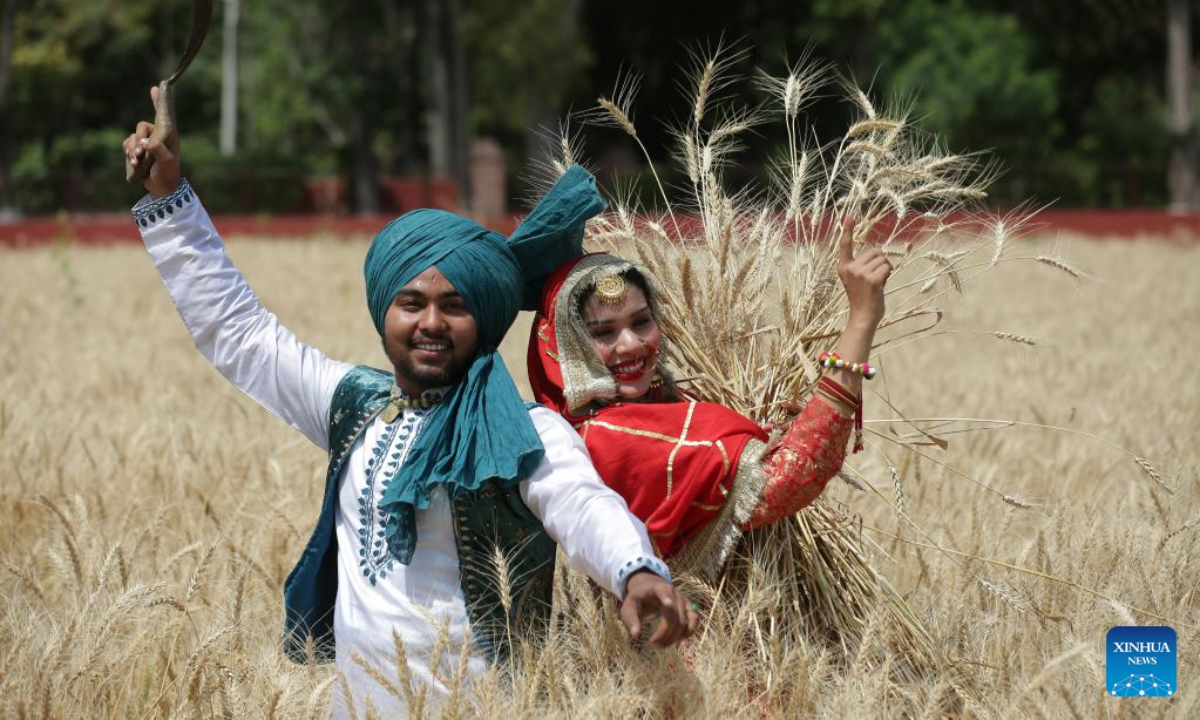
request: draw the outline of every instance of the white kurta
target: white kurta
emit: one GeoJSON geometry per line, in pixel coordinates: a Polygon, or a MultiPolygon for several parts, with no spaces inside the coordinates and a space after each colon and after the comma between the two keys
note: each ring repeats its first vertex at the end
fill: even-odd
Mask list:
{"type": "MultiPolygon", "coordinates": [[[[431,702],[447,694],[442,678],[454,677],[460,655],[471,636],[463,599],[449,500],[444,490],[434,490],[428,509],[416,513],[418,543],[410,565],[404,566],[388,555],[380,533],[388,518],[377,508],[387,479],[402,465],[424,421],[425,412],[410,409],[390,425],[377,418],[354,445],[339,478],[336,524],[339,581],[334,620],[337,665],[346,675],[361,714],[367,697],[386,717],[403,715],[403,704],[352,660],[353,653],[376,665],[386,678],[397,678],[393,630],[402,638],[412,678],[428,686],[431,702]],[[449,640],[438,668],[429,667],[441,631],[449,640]]],[[[259,301],[225,253],[222,242],[198,199],[186,184],[159,202],[145,198],[133,210],[146,246],[197,348],[228,380],[323,449],[328,450],[328,417],[335,387],[353,365],[327,358],[323,353],[297,340],[259,301]]],[[[545,448],[545,457],[531,477],[518,485],[524,501],[565,553],[573,567],[620,597],[628,574],[643,567],[665,575],[665,566],[655,557],[642,522],[630,514],[624,500],[599,481],[580,436],[555,412],[538,407],[529,412],[545,448]]],[[[477,649],[468,648],[468,678],[484,671],[487,662],[477,649]]],[[[341,709],[341,692],[335,692],[335,713],[341,709]]]]}

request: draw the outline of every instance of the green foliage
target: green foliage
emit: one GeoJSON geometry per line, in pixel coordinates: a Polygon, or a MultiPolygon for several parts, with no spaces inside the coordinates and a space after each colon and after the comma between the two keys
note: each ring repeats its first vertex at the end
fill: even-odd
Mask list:
{"type": "MultiPolygon", "coordinates": [[[[337,153],[348,141],[336,118],[344,116],[352,98],[344,91],[345,83],[338,82],[339,66],[334,48],[337,38],[329,29],[329,8],[334,4],[299,0],[256,0],[242,3],[242,22],[239,31],[239,99],[240,111],[239,144],[260,156],[272,157],[316,173],[331,173],[337,169],[337,153]]],[[[210,60],[218,57],[218,42],[209,56],[210,60]]],[[[211,82],[220,84],[219,74],[211,82]]]]}
{"type": "Polygon", "coordinates": [[[30,143],[21,146],[19,153],[15,159],[11,171],[13,181],[14,195],[13,201],[17,207],[28,209],[33,208],[41,209],[54,207],[56,191],[46,158],[46,148],[41,143],[30,143]]]}
{"type": "MultiPolygon", "coordinates": [[[[473,134],[500,138],[513,167],[524,166],[530,126],[552,123],[570,108],[583,109],[612,88],[620,67],[644,73],[636,115],[670,120],[681,112],[671,81],[688,50],[745,37],[741,70],[761,66],[774,71],[812,42],[813,54],[872,87],[876,99],[910,104],[913,117],[956,150],[988,150],[1010,170],[993,188],[996,204],[1008,204],[1032,194],[1066,204],[1125,205],[1163,202],[1166,140],[1163,122],[1162,59],[1164,18],[1160,4],[1143,0],[1100,3],[1082,12],[1077,4],[1021,0],[813,0],[810,4],[781,0],[690,0],[583,2],[579,0],[462,0],[458,20],[468,64],[469,121],[473,134]]],[[[192,179],[207,174],[206,196],[223,208],[247,211],[288,209],[300,199],[306,175],[349,177],[363,167],[360,147],[370,147],[371,173],[423,173],[427,164],[432,50],[440,40],[428,29],[434,0],[411,3],[359,3],[348,0],[240,0],[238,153],[224,158],[215,149],[220,115],[224,2],[217,2],[207,44],[177,89],[177,112],[192,179]],[[221,177],[236,178],[238,188],[222,188],[221,177]]],[[[139,193],[121,183],[119,139],[152,114],[146,90],[174,68],[190,32],[192,0],[131,3],[124,0],[42,0],[17,5],[10,76],[4,86],[0,142],[11,173],[11,200],[27,213],[124,207],[139,193]]],[[[642,123],[643,140],[656,160],[667,160],[672,138],[654,123],[642,123]]],[[[816,127],[842,127],[848,107],[829,101],[812,108],[816,127]]],[[[747,141],[764,149],[782,140],[766,132],[747,141]]],[[[729,91],[752,103],[761,97],[741,85],[729,91]]],[[[601,143],[625,141],[617,135],[593,138],[601,143]]],[[[604,157],[603,145],[590,148],[592,157],[604,157]]]]}
{"type": "Polygon", "coordinates": [[[1062,131],[1057,122],[1056,73],[1051,69],[1035,67],[1032,61],[1032,42],[1013,15],[969,9],[963,1],[910,0],[892,21],[879,26],[876,36],[881,83],[900,97],[915,97],[914,112],[925,128],[943,137],[953,148],[1003,147],[1005,157],[1019,160],[1044,154],[1062,131]]]}
{"type": "Polygon", "coordinates": [[[581,80],[581,72],[591,61],[591,53],[578,32],[570,4],[559,0],[528,0],[519,4],[501,0],[478,0],[470,4],[463,21],[464,40],[472,50],[472,111],[474,124],[480,128],[521,132],[530,120],[549,110],[556,115],[567,92],[581,80]]]}
{"type": "Polygon", "coordinates": [[[1165,204],[1166,198],[1159,180],[1165,176],[1168,139],[1165,133],[1151,130],[1163,127],[1165,115],[1164,101],[1158,88],[1131,74],[1124,73],[1102,78],[1095,90],[1093,103],[1083,115],[1079,146],[1083,161],[1095,169],[1095,179],[1086,189],[1089,203],[1117,207],[1135,204],[1165,204]]]}
{"type": "Polygon", "coordinates": [[[914,117],[956,150],[986,150],[1009,170],[993,187],[992,202],[1007,206],[1031,195],[1069,205],[1124,205],[1162,202],[1166,146],[1162,117],[1162,16],[1157,3],[1101,3],[1083,13],[1077,4],[1036,2],[1032,0],[913,0],[901,4],[879,0],[816,0],[807,28],[818,44],[818,54],[843,58],[862,75],[873,78],[877,94],[911,102],[914,117]]]}
{"type": "Polygon", "coordinates": [[[213,212],[248,213],[295,212],[303,207],[308,167],[300,154],[285,155],[273,152],[269,149],[246,148],[231,156],[222,156],[214,136],[200,136],[189,139],[184,155],[186,164],[185,171],[190,181],[203,195],[206,208],[213,212]]]}
{"type": "MultiPolygon", "coordinates": [[[[871,40],[878,71],[875,85],[900,103],[911,103],[911,115],[953,149],[989,150],[1011,168],[1007,180],[998,186],[1004,204],[1016,202],[1031,192],[1048,191],[1054,195],[1054,187],[1038,187],[1036,160],[1047,157],[1064,131],[1058,120],[1057,73],[1052,69],[1036,66],[1033,40],[1013,15],[968,6],[964,0],[915,0],[885,9],[880,2],[865,0],[853,4],[875,19],[871,40]]],[[[841,20],[849,17],[847,7],[828,2],[828,14],[841,20]]]]}
{"type": "Polygon", "coordinates": [[[128,204],[129,188],[113,179],[124,177],[123,157],[119,149],[126,134],[114,128],[102,128],[51,138],[47,144],[27,144],[22,147],[12,169],[17,206],[26,208],[54,207],[54,198],[65,196],[79,200],[78,204],[93,207],[111,207],[128,204]]]}

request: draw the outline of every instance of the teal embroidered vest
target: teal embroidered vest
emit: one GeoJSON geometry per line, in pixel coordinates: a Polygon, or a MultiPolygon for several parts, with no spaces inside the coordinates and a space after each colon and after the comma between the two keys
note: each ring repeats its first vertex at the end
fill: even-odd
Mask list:
{"type": "MultiPolygon", "coordinates": [[[[513,638],[535,639],[545,631],[551,606],[556,545],[523,501],[517,488],[505,490],[493,484],[476,491],[457,492],[450,498],[464,601],[475,641],[494,662],[508,658],[513,638]],[[495,559],[497,549],[507,560],[507,598],[503,590],[495,559]]],[[[392,374],[361,365],[350,371],[336,388],[330,412],[329,437],[330,457],[321,512],[310,540],[284,585],[285,618],[284,651],[292,661],[303,663],[311,656],[320,661],[332,661],[335,650],[333,619],[338,582],[337,547],[335,520],[339,475],[355,443],[384,407],[392,386],[392,374]]]]}

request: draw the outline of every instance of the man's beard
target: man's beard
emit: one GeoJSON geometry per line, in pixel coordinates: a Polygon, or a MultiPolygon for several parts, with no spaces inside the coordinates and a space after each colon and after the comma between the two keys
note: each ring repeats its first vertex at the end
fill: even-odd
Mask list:
{"type": "Polygon", "coordinates": [[[457,383],[466,372],[474,358],[460,359],[452,356],[450,360],[444,367],[438,368],[424,367],[418,368],[415,364],[411,354],[414,348],[410,346],[408,354],[402,356],[391,353],[385,345],[384,349],[395,370],[397,376],[405,380],[411,385],[425,390],[452,386],[457,383]]]}

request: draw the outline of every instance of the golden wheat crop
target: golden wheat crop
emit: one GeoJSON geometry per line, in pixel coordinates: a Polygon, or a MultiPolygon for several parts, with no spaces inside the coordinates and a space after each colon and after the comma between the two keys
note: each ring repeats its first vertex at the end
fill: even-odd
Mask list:
{"type": "MultiPolygon", "coordinates": [[[[962,435],[943,427],[949,447],[896,452],[877,437],[891,463],[851,459],[850,482],[835,481],[828,495],[860,520],[864,545],[958,668],[898,683],[887,642],[865,642],[847,656],[818,642],[776,643],[765,619],[797,611],[774,603],[770,585],[752,583],[739,604],[713,607],[703,634],[681,652],[628,647],[610,606],[595,606],[579,578],[560,578],[558,631],[540,656],[528,656],[510,679],[497,672],[443,711],[461,716],[624,717],[739,717],[978,716],[1117,717],[1148,714],[1193,718],[1200,713],[1196,677],[1200,454],[1192,445],[1200,417],[1200,390],[1190,373],[1197,344],[1193,319],[1200,311],[1200,247],[1162,243],[1017,240],[1025,256],[1065,257],[1089,276],[1075,279],[1036,262],[1001,266],[977,281],[931,338],[882,354],[888,397],[933,417],[992,418],[1072,428],[1102,436],[1153,462],[1149,473],[1116,448],[1080,435],[1015,424],[962,435]],[[1170,699],[1116,699],[1104,694],[1104,634],[1111,625],[1172,624],[1178,632],[1180,693],[1170,699]]],[[[134,247],[62,247],[0,253],[0,647],[0,712],[6,717],[302,717],[323,715],[338,681],[329,667],[292,666],[278,652],[282,584],[318,512],[325,458],[319,450],[225,383],[194,350],[145,253],[134,247]]],[[[379,365],[384,361],[363,303],[360,268],[365,242],[328,240],[233,241],[230,252],[266,304],[305,340],[342,359],[379,365]]],[[[505,341],[505,362],[523,384],[525,317],[505,341]]],[[[888,433],[889,410],[867,393],[868,426],[888,433]]]]}

